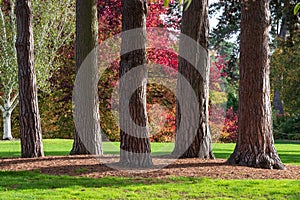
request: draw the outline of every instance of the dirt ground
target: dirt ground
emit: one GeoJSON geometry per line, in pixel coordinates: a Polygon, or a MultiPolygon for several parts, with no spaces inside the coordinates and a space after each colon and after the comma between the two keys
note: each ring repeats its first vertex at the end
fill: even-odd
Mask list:
{"type": "Polygon", "coordinates": [[[23,171],[33,171],[37,170],[44,174],[59,175],[65,175],[98,178],[109,176],[136,177],[142,177],[161,178],[177,176],[194,177],[204,177],[228,179],[295,179],[300,180],[300,166],[286,165],[286,170],[274,170],[260,169],[241,166],[230,166],[226,164],[224,159],[209,160],[191,159],[180,159],[176,160],[168,159],[153,158],[154,165],[154,169],[141,170],[119,169],[117,164],[118,158],[111,156],[106,156],[99,158],[85,155],[83,156],[56,156],[28,159],[19,158],[7,159],[0,159],[0,170],[23,171]]]}

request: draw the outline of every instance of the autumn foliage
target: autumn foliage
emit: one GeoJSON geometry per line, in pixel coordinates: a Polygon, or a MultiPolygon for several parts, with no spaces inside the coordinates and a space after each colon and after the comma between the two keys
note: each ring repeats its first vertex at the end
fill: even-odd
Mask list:
{"type": "MultiPolygon", "coordinates": [[[[170,11],[162,5],[164,1],[160,0],[149,4],[147,19],[147,28],[149,31],[151,27],[165,28],[172,28],[173,39],[163,34],[148,34],[147,37],[150,42],[147,49],[147,56],[149,68],[149,79],[147,87],[147,108],[151,141],[162,142],[167,142],[174,141],[176,108],[176,95],[172,90],[161,83],[161,80],[168,85],[176,85],[177,81],[177,52],[171,49],[176,49],[175,44],[178,40],[179,26],[180,19],[176,17],[169,21],[163,20],[161,16],[166,16],[170,11]],[[160,68],[153,66],[159,64],[160,68]],[[155,79],[151,76],[155,73],[155,79]]],[[[73,122],[71,106],[71,102],[72,88],[74,76],[74,47],[63,47],[61,53],[66,59],[65,65],[58,69],[50,80],[51,82],[52,90],[57,91],[53,95],[42,97],[44,113],[43,117],[45,122],[43,125],[45,137],[51,138],[56,137],[67,138],[72,137],[73,127],[73,122]],[[47,101],[55,101],[57,105],[54,110],[47,107],[47,101]],[[54,124],[50,122],[52,118],[58,121],[54,124]],[[63,131],[59,131],[59,126],[65,127],[63,131]],[[57,113],[65,113],[63,116],[57,113]]],[[[232,110],[226,111],[226,94],[223,90],[223,80],[226,75],[224,68],[226,67],[225,56],[214,55],[211,61],[210,84],[210,121],[211,131],[215,141],[219,141],[220,137],[222,142],[234,141],[237,129],[236,130],[237,114],[232,110]]],[[[119,141],[118,105],[118,96],[115,94],[117,90],[119,78],[119,59],[117,55],[116,58],[108,63],[105,70],[101,75],[98,86],[99,90],[100,110],[100,114],[101,126],[106,138],[112,141],[119,141]]],[[[121,24],[121,0],[98,0],[98,6],[99,44],[101,45],[110,38],[121,33],[122,29],[121,24]]]]}

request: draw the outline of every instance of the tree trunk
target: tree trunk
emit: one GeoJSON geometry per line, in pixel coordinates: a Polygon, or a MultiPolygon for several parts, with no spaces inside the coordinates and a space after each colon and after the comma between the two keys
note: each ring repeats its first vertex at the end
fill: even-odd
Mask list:
{"type": "Polygon", "coordinates": [[[270,89],[269,74],[270,70],[269,63],[269,53],[268,38],[270,21],[269,4],[269,0],[256,1],[252,0],[248,1],[244,0],[242,5],[241,24],[240,57],[240,75],[239,98],[239,122],[238,139],[234,152],[229,158],[228,163],[268,169],[285,169],[275,149],[272,128],[272,117],[270,99],[270,89]]]}
{"type": "Polygon", "coordinates": [[[7,111],[3,112],[3,121],[4,125],[3,129],[4,127],[3,132],[3,140],[9,140],[13,139],[11,129],[11,115],[12,115],[11,111],[7,111]]]}
{"type": "Polygon", "coordinates": [[[209,27],[208,14],[208,0],[193,0],[188,8],[184,8],[182,20],[181,32],[200,45],[196,49],[187,44],[185,39],[181,36],[179,47],[179,62],[178,66],[179,74],[177,86],[177,97],[179,101],[177,103],[176,128],[175,148],[174,149],[173,154],[181,157],[182,158],[214,158],[212,151],[208,119],[209,119],[208,106],[208,93],[209,69],[208,36],[209,27]],[[186,79],[196,96],[197,105],[195,105],[189,101],[191,97],[184,83],[186,79]],[[184,57],[196,57],[196,66],[182,57],[185,55],[184,57]],[[183,114],[183,112],[188,112],[187,114],[183,114]]]}
{"type": "MultiPolygon", "coordinates": [[[[279,76],[274,82],[276,83],[274,83],[275,87],[273,99],[273,106],[275,111],[277,111],[277,114],[282,115],[284,114],[284,107],[281,96],[280,89],[277,88],[279,87],[283,87],[279,85],[281,85],[281,81],[279,76]]],[[[282,20],[280,28],[280,31],[278,35],[282,40],[280,42],[281,46],[282,44],[283,46],[286,41],[287,29],[287,17],[285,13],[283,12],[282,20]]]]}
{"type": "Polygon", "coordinates": [[[22,157],[28,158],[33,157],[37,157],[44,156],[42,140],[42,135],[38,103],[36,83],[36,78],[34,68],[34,46],[32,24],[32,15],[31,0],[17,0],[16,3],[17,31],[17,39],[16,43],[17,55],[18,67],[19,89],[20,122],[21,151],[22,157]]]}
{"type": "Polygon", "coordinates": [[[98,34],[97,7],[97,0],[77,0],[76,3],[76,76],[73,99],[74,101],[74,109],[75,131],[73,147],[70,154],[95,154],[100,155],[103,153],[102,148],[101,133],[99,109],[98,90],[98,80],[97,53],[98,34]]]}
{"type": "Polygon", "coordinates": [[[122,0],[122,39],[121,50],[120,73],[120,130],[120,146],[121,150],[120,155],[120,164],[124,166],[137,167],[148,167],[152,165],[152,161],[151,154],[149,134],[147,121],[146,104],[146,91],[147,77],[146,54],[145,44],[146,40],[146,24],[147,0],[122,0]],[[132,30],[132,32],[126,32],[124,31],[132,30]]]}
{"type": "MultiPolygon", "coordinates": [[[[276,89],[275,89],[274,93],[273,102],[273,106],[275,110],[276,110],[278,115],[283,115],[284,113],[284,109],[282,100],[280,90],[276,89]]],[[[280,81],[275,81],[278,82],[280,81]]]]}

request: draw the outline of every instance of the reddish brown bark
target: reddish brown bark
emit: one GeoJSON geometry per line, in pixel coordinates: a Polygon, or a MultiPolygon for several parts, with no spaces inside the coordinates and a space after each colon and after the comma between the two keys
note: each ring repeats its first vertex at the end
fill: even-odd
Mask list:
{"type": "Polygon", "coordinates": [[[22,157],[27,158],[44,156],[42,140],[42,135],[38,103],[36,83],[36,78],[34,68],[34,46],[32,21],[33,19],[32,15],[31,0],[17,0],[16,3],[17,32],[17,39],[16,43],[17,55],[18,67],[19,89],[20,130],[21,144],[21,151],[22,157]]]}
{"type": "Polygon", "coordinates": [[[251,0],[249,1],[243,1],[242,9],[241,22],[240,60],[240,76],[239,99],[239,121],[238,140],[234,152],[229,159],[227,163],[234,164],[244,165],[253,167],[283,169],[285,168],[280,159],[275,149],[272,128],[272,116],[270,100],[270,89],[269,74],[270,70],[269,63],[269,51],[268,40],[270,20],[269,5],[269,0],[263,0],[257,1],[251,0]]]}

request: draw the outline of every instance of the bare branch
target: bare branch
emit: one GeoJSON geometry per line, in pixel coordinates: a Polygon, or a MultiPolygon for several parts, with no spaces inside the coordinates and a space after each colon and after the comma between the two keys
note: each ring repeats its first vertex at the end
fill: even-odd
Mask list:
{"type": "MultiPolygon", "coordinates": [[[[56,49],[55,47],[55,51],[53,47],[53,50],[50,52],[53,54],[57,52],[59,48],[61,48],[66,40],[70,38],[70,36],[74,33],[71,32],[62,39],[60,39],[61,43],[59,45],[58,44],[56,49]]],[[[55,59],[54,55],[50,60],[49,63],[50,66],[54,64],[53,63],[55,59]]]]}
{"type": "Polygon", "coordinates": [[[18,98],[17,101],[16,99],[12,105],[9,110],[12,112],[19,103],[19,102],[18,98]]]}
{"type": "Polygon", "coordinates": [[[14,103],[18,97],[19,96],[17,92],[13,97],[11,101],[11,104],[15,104],[14,103]]]}

